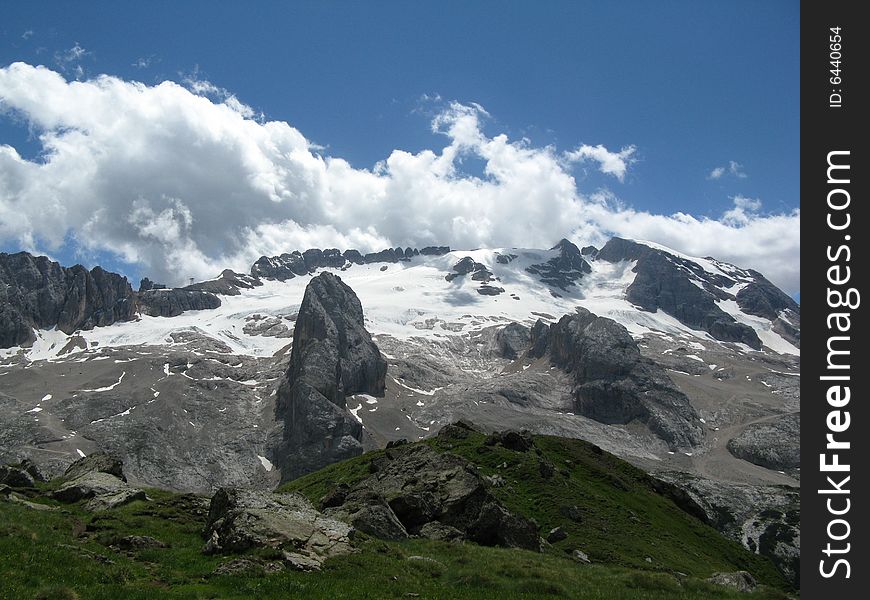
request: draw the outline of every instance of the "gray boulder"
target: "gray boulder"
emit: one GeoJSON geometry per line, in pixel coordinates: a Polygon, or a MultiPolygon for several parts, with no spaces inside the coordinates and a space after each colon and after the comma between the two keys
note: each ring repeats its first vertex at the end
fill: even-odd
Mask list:
{"type": "Polygon", "coordinates": [[[0,484],[4,484],[11,487],[22,488],[31,488],[35,487],[35,480],[33,476],[24,469],[10,465],[0,465],[0,484]]]}
{"type": "Polygon", "coordinates": [[[415,444],[393,448],[374,460],[370,467],[374,474],[355,485],[347,495],[347,508],[343,505],[335,509],[329,509],[330,513],[348,519],[359,513],[359,504],[369,503],[381,510],[387,508],[406,532],[427,537],[445,535],[452,539],[463,537],[481,544],[524,548],[538,551],[540,547],[537,524],[506,509],[488,490],[482,478],[471,464],[456,455],[438,452],[426,445],[415,444]]]}
{"type": "Polygon", "coordinates": [[[133,501],[146,499],[144,491],[133,488],[117,477],[104,472],[92,471],[81,475],[65,482],[57,489],[51,493],[51,497],[62,502],[70,503],[88,500],[85,505],[86,509],[95,512],[107,510],[118,507],[133,501]]]}
{"type": "Polygon", "coordinates": [[[296,320],[289,368],[277,391],[276,413],[284,422],[284,443],[277,453],[284,480],[291,479],[329,464],[362,453],[362,426],[346,409],[345,396],[356,393],[383,395],[387,363],[365,329],[362,307],[352,289],[329,271],[310,279],[296,320]]]}
{"type": "Polygon", "coordinates": [[[374,491],[366,489],[358,489],[345,496],[340,506],[323,510],[325,515],[341,520],[351,525],[358,530],[381,539],[392,540],[400,540],[408,538],[408,533],[404,527],[383,497],[374,491]]]}
{"type": "Polygon", "coordinates": [[[465,539],[465,534],[457,528],[436,521],[432,521],[423,525],[419,531],[419,536],[429,539],[439,541],[457,541],[465,539]]]}
{"type": "Polygon", "coordinates": [[[748,593],[754,591],[757,586],[755,578],[749,573],[745,571],[737,571],[735,572],[718,572],[713,574],[707,581],[713,584],[733,589],[739,592],[748,593]]]}
{"type": "Polygon", "coordinates": [[[123,473],[123,464],[121,460],[106,453],[102,452],[95,452],[72,463],[63,474],[63,478],[68,480],[77,478],[86,474],[93,473],[106,473],[126,482],[126,478],[123,473]]]}
{"type": "Polygon", "coordinates": [[[350,542],[353,530],[349,525],[321,514],[300,494],[283,494],[258,491],[222,488],[212,497],[206,528],[207,542],[203,550],[207,554],[243,552],[255,548],[270,548],[283,551],[285,562],[293,568],[304,570],[318,569],[324,560],[330,557],[350,553],[352,549],[350,542]]]}

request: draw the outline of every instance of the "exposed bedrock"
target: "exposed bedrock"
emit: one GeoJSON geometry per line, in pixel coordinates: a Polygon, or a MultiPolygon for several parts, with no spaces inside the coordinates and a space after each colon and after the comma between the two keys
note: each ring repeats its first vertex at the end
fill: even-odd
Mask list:
{"type": "Polygon", "coordinates": [[[23,251],[15,254],[0,253],[0,348],[31,343],[35,339],[33,329],[56,327],[67,334],[79,329],[90,329],[133,318],[136,308],[134,292],[126,278],[97,267],[89,271],[80,265],[66,268],[44,256],[35,257],[23,251]]]}
{"type": "Polygon", "coordinates": [[[325,272],[311,279],[306,289],[295,325],[290,365],[277,392],[276,414],[284,423],[283,443],[276,453],[284,481],[318,469],[326,465],[361,453],[362,426],[346,409],[345,396],[356,393],[383,395],[387,363],[365,328],[362,307],[353,290],[331,273],[325,272]]]}
{"type": "Polygon", "coordinates": [[[739,282],[727,276],[708,272],[692,261],[633,241],[614,237],[598,253],[596,259],[614,263],[629,260],[637,261],[634,271],[636,275],[634,282],[627,288],[626,297],[628,301],[644,310],[652,312],[660,309],[689,327],[706,331],[717,340],[729,342],[742,342],[755,349],[761,349],[761,343],[755,331],[747,325],[738,322],[717,304],[717,300],[726,300],[735,298],[721,289],[734,285],[739,282]]]}
{"type": "Polygon", "coordinates": [[[548,352],[553,363],[574,376],[574,393],[576,411],[603,423],[624,424],[634,421],[641,421],[673,448],[694,446],[702,440],[702,432],[698,416],[685,395],[679,391],[662,368],[641,355],[638,346],[625,327],[608,318],[599,317],[582,308],[578,308],[576,313],[564,316],[550,327],[539,320],[532,329],[529,354],[537,358],[548,352]]]}

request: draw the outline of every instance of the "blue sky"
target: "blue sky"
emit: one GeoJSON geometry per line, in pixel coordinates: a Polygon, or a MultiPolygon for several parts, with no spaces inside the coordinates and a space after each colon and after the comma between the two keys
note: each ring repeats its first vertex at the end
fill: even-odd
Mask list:
{"type": "MultiPolygon", "coordinates": [[[[433,132],[432,122],[456,104],[474,108],[476,124],[488,140],[504,134],[511,143],[561,156],[579,194],[606,198],[615,211],[626,207],[650,215],[690,214],[698,220],[720,220],[730,211],[739,210],[737,228],[746,228],[746,220],[791,215],[799,206],[799,2],[764,2],[560,2],[413,2],[179,3],[107,3],[5,3],[0,10],[0,69],[17,62],[45,66],[68,81],[88,81],[101,74],[154,86],[167,79],[221,103],[233,96],[259,122],[286,122],[311,142],[314,154],[345,159],[353,169],[370,170],[398,149],[416,155],[429,148],[437,154],[456,136],[445,132],[456,120],[433,132]],[[603,146],[612,156],[631,147],[621,179],[591,156],[565,164],[564,156],[582,146],[603,146]]],[[[64,240],[36,228],[26,244],[12,227],[0,228],[0,250],[41,249],[63,262],[104,262],[135,277],[153,272],[170,279],[175,271],[155,258],[156,253],[107,242],[83,248],[84,226],[72,220],[64,240]]],[[[75,124],[41,121],[33,105],[4,93],[0,86],[0,144],[14,147],[21,161],[48,161],[40,134],[53,129],[58,135],[75,124]]],[[[799,269],[787,268],[785,255],[773,261],[761,245],[745,256],[725,246],[724,257],[767,271],[792,293],[799,291],[799,269]]],[[[182,203],[199,223],[194,202],[180,197],[174,189],[154,196],[147,215],[180,218],[182,203]]],[[[463,151],[452,177],[487,177],[488,156],[463,151]]],[[[221,258],[242,260],[233,249],[209,250],[190,233],[207,271],[221,258]]],[[[333,224],[340,241],[356,238],[342,225],[313,218],[303,223],[292,211],[286,214],[308,228],[333,224]]],[[[373,238],[399,243],[414,238],[378,224],[373,238]]],[[[620,234],[662,230],[624,224],[605,227],[620,234]]],[[[697,252],[702,247],[686,242],[680,250],[697,252]]],[[[660,241],[679,246],[677,234],[660,241]]],[[[492,235],[492,241],[525,242],[492,235]]]]}

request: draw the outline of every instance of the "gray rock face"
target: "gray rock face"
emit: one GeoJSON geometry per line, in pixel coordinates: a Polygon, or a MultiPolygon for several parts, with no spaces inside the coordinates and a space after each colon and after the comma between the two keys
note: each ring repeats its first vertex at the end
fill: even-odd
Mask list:
{"type": "Polygon", "coordinates": [[[449,246],[428,246],[421,249],[419,253],[422,255],[433,256],[439,256],[444,255],[450,252],[451,250],[449,246]]]}
{"type": "MultiPolygon", "coordinates": [[[[547,348],[553,363],[573,375],[575,382],[574,392],[576,409],[579,413],[604,423],[628,423],[635,420],[643,422],[673,448],[690,447],[699,443],[703,436],[697,414],[684,394],[679,391],[661,367],[641,356],[638,346],[625,327],[610,319],[598,317],[579,307],[576,314],[564,316],[549,329],[547,348]]],[[[543,328],[537,326],[539,339],[543,328]]]]}
{"type": "Polygon", "coordinates": [[[380,539],[393,540],[400,540],[408,538],[408,532],[382,496],[377,493],[367,489],[356,489],[344,496],[339,506],[325,509],[325,514],[350,524],[356,529],[380,539]]]}
{"type": "Polygon", "coordinates": [[[55,326],[68,335],[78,329],[90,329],[133,318],[136,310],[134,293],[126,278],[96,267],[90,271],[79,265],[69,268],[65,268],[43,256],[35,257],[25,252],[13,254],[0,253],[0,349],[34,341],[33,328],[48,328],[55,326]]]}
{"type": "Polygon", "coordinates": [[[398,539],[404,532],[428,536],[446,536],[450,539],[464,537],[484,545],[495,545],[540,550],[540,542],[537,526],[534,522],[512,513],[502,506],[488,491],[484,482],[470,463],[455,455],[438,452],[425,445],[404,445],[390,449],[384,455],[374,458],[370,468],[374,474],[352,488],[341,505],[328,510],[333,514],[352,519],[359,515],[365,504],[378,509],[380,523],[391,523],[381,536],[387,539],[398,539]]]}
{"type": "Polygon", "coordinates": [[[766,318],[774,322],[774,331],[799,348],[800,344],[800,306],[789,296],[780,290],[759,273],[752,270],[748,270],[755,280],[739,290],[736,296],[738,306],[746,313],[766,318]]]}
{"type": "Polygon", "coordinates": [[[367,264],[385,262],[394,263],[404,258],[404,251],[398,252],[394,249],[386,249],[378,252],[370,253],[364,255],[364,262],[367,264]]]}
{"type": "Polygon", "coordinates": [[[276,257],[260,257],[254,264],[251,269],[251,275],[258,278],[273,279],[284,281],[299,275],[303,275],[308,273],[308,269],[300,252],[295,251],[288,254],[286,253],[276,257]]]}
{"type": "MultiPolygon", "coordinates": [[[[185,290],[206,292],[217,295],[228,295],[232,296],[239,295],[241,289],[250,289],[261,286],[262,282],[256,277],[249,275],[237,273],[231,270],[225,269],[218,278],[211,280],[190,285],[181,289],[185,290]]],[[[140,285],[140,292],[143,291],[140,285]]]]}
{"type": "Polygon", "coordinates": [[[530,329],[518,323],[511,323],[500,329],[496,335],[496,342],[500,356],[509,359],[514,360],[528,348],[530,343],[530,329]]]}
{"type": "Polygon", "coordinates": [[[676,473],[668,473],[668,479],[687,492],[695,502],[706,514],[706,521],[727,536],[742,544],[751,551],[770,558],[783,575],[798,588],[800,587],[800,494],[798,489],[785,486],[762,486],[735,484],[676,473]]]}
{"type": "Polygon", "coordinates": [[[733,286],[737,281],[724,275],[709,273],[691,261],[632,241],[614,237],[598,252],[597,259],[615,263],[626,260],[637,260],[635,281],[627,288],[627,300],[644,310],[652,312],[660,309],[690,327],[706,331],[717,340],[744,343],[755,349],[761,349],[761,343],[755,331],[749,326],[739,323],[716,304],[716,300],[734,298],[718,288],[733,286]]]}
{"type": "Polygon", "coordinates": [[[795,413],[760,423],[750,425],[737,436],[729,441],[727,445],[728,450],[735,456],[764,467],[780,471],[792,471],[800,467],[800,413],[795,413]]]}
{"type": "Polygon", "coordinates": [[[349,249],[342,252],[337,249],[309,249],[302,252],[296,251],[273,257],[260,257],[251,268],[251,276],[256,279],[270,279],[284,281],[295,277],[314,273],[319,268],[336,268],[344,270],[355,264],[359,265],[377,263],[394,263],[407,260],[420,255],[443,255],[450,251],[449,247],[427,247],[422,250],[408,247],[404,249],[397,247],[370,253],[364,255],[355,249],[349,249]]]}
{"type": "Polygon", "coordinates": [[[496,296],[501,294],[505,292],[504,288],[496,286],[486,285],[481,285],[476,290],[478,294],[486,296],[496,296]]]}
{"type": "Polygon", "coordinates": [[[346,409],[345,396],[356,393],[383,395],[387,363],[364,327],[362,307],[354,292],[335,275],[325,271],[311,280],[306,289],[296,322],[289,368],[277,392],[276,413],[284,422],[284,445],[279,453],[284,480],[291,479],[329,464],[361,453],[362,426],[346,409]]]}
{"type": "Polygon", "coordinates": [[[215,294],[197,289],[173,288],[161,290],[149,290],[139,295],[139,308],[144,314],[157,317],[172,317],[177,316],[188,310],[201,310],[218,308],[221,304],[220,300],[215,294]]]}
{"type": "Polygon", "coordinates": [[[285,560],[291,567],[303,570],[318,570],[323,561],[330,557],[350,553],[352,549],[350,542],[352,528],[348,525],[319,513],[305,498],[297,494],[282,494],[260,491],[220,488],[212,498],[206,528],[207,542],[203,550],[206,554],[241,552],[254,548],[271,548],[283,551],[285,560]]]}
{"type": "Polygon", "coordinates": [[[766,318],[772,321],[776,320],[782,311],[789,310],[799,315],[800,307],[793,299],[775,286],[757,271],[749,270],[748,273],[753,276],[754,280],[739,291],[736,296],[737,303],[744,312],[766,318]]]}
{"type": "Polygon", "coordinates": [[[562,240],[550,250],[559,250],[559,256],[555,257],[544,263],[530,266],[526,270],[531,273],[539,276],[541,281],[550,286],[566,291],[584,276],[592,271],[591,267],[585,259],[576,245],[566,239],[562,240]]]}

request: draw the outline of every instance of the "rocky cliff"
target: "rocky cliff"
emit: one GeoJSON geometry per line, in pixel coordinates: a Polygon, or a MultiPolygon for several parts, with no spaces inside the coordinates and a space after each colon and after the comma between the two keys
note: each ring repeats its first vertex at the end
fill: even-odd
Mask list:
{"type": "Polygon", "coordinates": [[[383,395],[387,363],[364,327],[362,306],[352,289],[331,273],[325,272],[311,279],[306,289],[296,322],[289,368],[277,392],[276,414],[284,423],[284,440],[276,456],[285,481],[339,460],[361,454],[362,425],[346,409],[345,396],[356,393],[383,395]]]}
{"type": "Polygon", "coordinates": [[[609,262],[636,261],[634,282],[627,288],[627,300],[643,310],[653,312],[659,309],[692,328],[706,331],[717,340],[729,342],[742,342],[755,349],[761,349],[761,343],[755,331],[747,325],[738,322],[718,305],[717,301],[734,299],[733,295],[722,290],[738,285],[742,278],[707,271],[695,262],[653,247],[632,241],[614,237],[598,253],[596,259],[609,262]]]}
{"type": "Polygon", "coordinates": [[[532,329],[529,354],[538,358],[548,353],[551,361],[574,377],[574,397],[577,412],[603,423],[620,424],[641,421],[673,448],[695,446],[703,437],[698,416],[685,395],[679,391],[662,368],[642,356],[636,343],[625,327],[610,319],[599,317],[582,308],[578,308],[575,314],[565,315],[556,323],[550,326],[539,320],[532,329]]]}
{"type": "Polygon", "coordinates": [[[136,308],[134,292],[126,278],[96,267],[90,271],[79,265],[67,269],[43,256],[36,257],[24,252],[13,254],[0,253],[0,348],[30,343],[35,339],[33,328],[49,328],[54,326],[68,334],[78,329],[89,329],[133,318],[136,308]]]}

